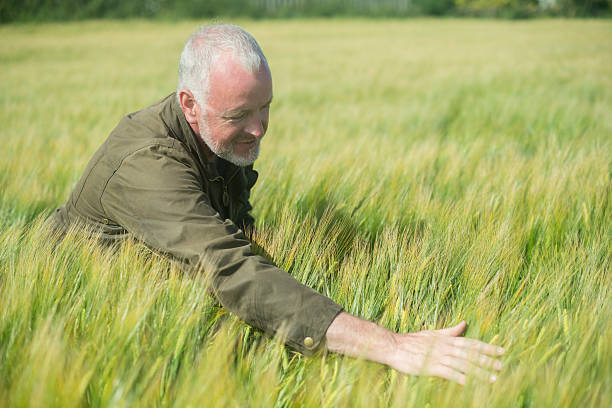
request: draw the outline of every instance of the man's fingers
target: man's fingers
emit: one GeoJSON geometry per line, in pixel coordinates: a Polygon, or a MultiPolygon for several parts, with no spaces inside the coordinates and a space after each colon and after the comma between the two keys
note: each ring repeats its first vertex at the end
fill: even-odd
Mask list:
{"type": "Polygon", "coordinates": [[[505,351],[502,347],[496,346],[473,339],[466,338],[460,337],[456,337],[450,340],[451,344],[466,349],[493,356],[499,355],[503,355],[505,351]]]}
{"type": "Polygon", "coordinates": [[[462,321],[457,325],[453,327],[442,329],[432,331],[433,333],[442,335],[451,336],[455,336],[453,337],[459,336],[464,332],[467,326],[466,322],[462,321]]]}
{"type": "Polygon", "coordinates": [[[461,384],[465,383],[467,374],[488,382],[493,382],[498,377],[493,373],[502,369],[502,363],[496,357],[504,354],[503,348],[477,340],[463,337],[459,337],[466,329],[467,324],[463,321],[456,326],[439,330],[429,331],[429,330],[403,336],[406,344],[402,343],[407,353],[414,353],[422,358],[413,369],[408,368],[403,371],[432,375],[451,380],[461,384]]]}
{"type": "Polygon", "coordinates": [[[461,373],[472,375],[481,380],[491,382],[495,381],[497,377],[493,374],[486,370],[466,360],[449,356],[445,356],[439,361],[444,365],[453,369],[461,373]]]}
{"type": "Polygon", "coordinates": [[[501,361],[487,356],[476,351],[463,348],[452,347],[449,352],[450,356],[470,361],[480,366],[488,369],[497,370],[501,370],[502,366],[501,361]]]}
{"type": "Polygon", "coordinates": [[[441,364],[437,364],[436,366],[428,370],[427,374],[432,375],[454,381],[464,386],[466,381],[466,376],[462,373],[446,365],[441,364]]]}

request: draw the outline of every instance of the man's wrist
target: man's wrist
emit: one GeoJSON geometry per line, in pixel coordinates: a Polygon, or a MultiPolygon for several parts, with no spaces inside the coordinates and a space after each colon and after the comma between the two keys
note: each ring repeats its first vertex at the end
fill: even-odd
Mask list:
{"type": "Polygon", "coordinates": [[[363,358],[380,363],[389,365],[393,360],[397,345],[396,334],[372,322],[364,320],[344,312],[336,317],[328,329],[326,336],[327,348],[331,351],[355,357],[363,358]]]}

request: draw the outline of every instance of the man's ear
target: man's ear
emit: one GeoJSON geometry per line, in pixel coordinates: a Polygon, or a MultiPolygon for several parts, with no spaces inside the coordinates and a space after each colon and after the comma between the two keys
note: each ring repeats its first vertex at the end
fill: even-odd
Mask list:
{"type": "Polygon", "coordinates": [[[193,127],[198,125],[198,120],[201,114],[199,105],[197,103],[194,96],[191,91],[184,89],[178,93],[181,108],[185,116],[186,121],[193,127]]]}

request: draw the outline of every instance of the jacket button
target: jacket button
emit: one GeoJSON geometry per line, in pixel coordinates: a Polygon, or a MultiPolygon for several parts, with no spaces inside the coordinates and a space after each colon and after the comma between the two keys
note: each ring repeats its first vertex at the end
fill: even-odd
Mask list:
{"type": "Polygon", "coordinates": [[[314,340],[310,337],[305,337],[303,342],[305,346],[309,348],[313,346],[314,344],[314,340]]]}

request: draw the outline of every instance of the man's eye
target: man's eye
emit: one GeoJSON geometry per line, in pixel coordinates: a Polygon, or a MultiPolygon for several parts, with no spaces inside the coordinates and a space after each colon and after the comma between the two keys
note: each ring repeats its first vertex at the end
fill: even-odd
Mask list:
{"type": "Polygon", "coordinates": [[[245,118],[247,115],[246,113],[242,113],[237,115],[227,117],[228,120],[233,121],[239,121],[245,118]]]}

